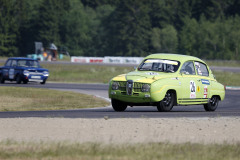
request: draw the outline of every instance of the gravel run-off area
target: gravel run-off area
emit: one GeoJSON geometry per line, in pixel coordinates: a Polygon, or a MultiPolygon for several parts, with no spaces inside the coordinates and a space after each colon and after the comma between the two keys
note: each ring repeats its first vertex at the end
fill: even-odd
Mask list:
{"type": "Polygon", "coordinates": [[[143,118],[135,119],[133,118],[111,119],[107,117],[103,117],[102,119],[79,119],[57,118],[28,118],[0,119],[0,141],[12,140],[16,141],[33,142],[61,142],[65,141],[70,142],[84,143],[86,142],[110,144],[115,143],[119,144],[124,143],[145,143],[158,142],[179,143],[183,143],[187,142],[208,144],[213,143],[222,144],[227,143],[231,144],[240,143],[240,117],[228,117],[206,118],[143,118]]]}

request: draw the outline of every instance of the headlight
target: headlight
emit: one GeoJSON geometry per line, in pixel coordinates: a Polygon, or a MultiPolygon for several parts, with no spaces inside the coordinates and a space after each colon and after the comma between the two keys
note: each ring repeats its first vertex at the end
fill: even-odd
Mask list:
{"type": "Polygon", "coordinates": [[[44,71],[43,74],[45,76],[49,76],[49,72],[48,71],[44,71]]]}
{"type": "Polygon", "coordinates": [[[150,85],[148,84],[144,84],[142,87],[141,91],[144,92],[149,92],[150,90],[150,85]]]}
{"type": "Polygon", "coordinates": [[[119,88],[119,83],[117,82],[113,82],[112,85],[112,89],[114,90],[118,90],[119,88]]]}
{"type": "Polygon", "coordinates": [[[29,76],[29,71],[28,70],[24,70],[23,73],[24,75],[29,76]]]}

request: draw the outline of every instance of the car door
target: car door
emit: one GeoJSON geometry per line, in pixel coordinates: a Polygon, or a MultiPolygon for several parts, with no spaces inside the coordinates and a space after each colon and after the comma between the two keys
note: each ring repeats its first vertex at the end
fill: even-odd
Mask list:
{"type": "Polygon", "coordinates": [[[199,76],[196,73],[195,66],[193,61],[186,61],[182,66],[180,70],[181,78],[180,77],[181,87],[181,95],[177,97],[179,97],[178,102],[181,104],[195,104],[201,101],[202,97],[201,96],[203,91],[202,88],[201,90],[202,86],[199,76]]]}
{"type": "Polygon", "coordinates": [[[12,60],[12,62],[9,69],[9,79],[12,80],[15,78],[15,71],[16,73],[15,69],[17,65],[17,61],[16,60],[12,60]]]}
{"type": "Polygon", "coordinates": [[[198,77],[198,81],[202,84],[200,84],[201,88],[200,87],[201,92],[200,93],[200,97],[198,98],[202,98],[206,100],[208,99],[210,94],[209,94],[211,90],[210,80],[209,76],[209,72],[207,67],[206,64],[196,61],[194,63],[198,77]]]}
{"type": "Polygon", "coordinates": [[[5,79],[9,79],[9,71],[11,67],[12,60],[10,58],[5,64],[3,71],[3,74],[5,79]]]}

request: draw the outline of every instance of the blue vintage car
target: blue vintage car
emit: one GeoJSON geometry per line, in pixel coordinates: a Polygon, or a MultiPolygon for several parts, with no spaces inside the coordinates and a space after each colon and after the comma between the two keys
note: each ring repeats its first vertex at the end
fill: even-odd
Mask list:
{"type": "Polygon", "coordinates": [[[47,79],[49,75],[49,73],[48,69],[41,68],[39,64],[38,60],[33,59],[29,58],[9,58],[6,62],[4,66],[0,67],[0,83],[4,83],[6,79],[7,80],[12,81],[16,81],[17,84],[20,84],[22,81],[25,85],[26,84],[29,82],[40,82],[41,84],[45,84],[47,79]]]}

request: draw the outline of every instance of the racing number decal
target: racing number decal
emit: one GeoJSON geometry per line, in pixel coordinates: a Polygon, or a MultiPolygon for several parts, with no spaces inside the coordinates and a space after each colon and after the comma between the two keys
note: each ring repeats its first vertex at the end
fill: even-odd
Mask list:
{"type": "Polygon", "coordinates": [[[190,98],[196,98],[196,85],[194,81],[190,81],[190,98]]]}
{"type": "Polygon", "coordinates": [[[9,79],[14,79],[14,69],[9,69],[9,79]]]}

